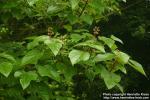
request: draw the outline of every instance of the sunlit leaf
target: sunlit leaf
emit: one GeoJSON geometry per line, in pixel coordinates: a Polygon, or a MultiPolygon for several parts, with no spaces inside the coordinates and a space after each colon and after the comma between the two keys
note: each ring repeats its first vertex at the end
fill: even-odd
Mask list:
{"type": "Polygon", "coordinates": [[[26,72],[21,75],[20,79],[20,83],[23,89],[25,89],[29,86],[31,81],[34,80],[36,80],[38,76],[35,72],[31,71],[30,72],[26,72]]]}
{"type": "Polygon", "coordinates": [[[1,62],[0,65],[0,73],[4,75],[6,77],[8,77],[11,72],[13,68],[13,65],[11,63],[7,62],[1,62]]]}
{"type": "Polygon", "coordinates": [[[115,55],[111,53],[107,53],[105,54],[99,54],[93,59],[96,61],[103,61],[112,60],[115,56],[115,55]]]}
{"type": "Polygon", "coordinates": [[[47,12],[50,13],[54,13],[60,9],[56,6],[51,5],[51,6],[48,7],[47,12]]]}
{"type": "Polygon", "coordinates": [[[71,61],[72,65],[73,65],[81,61],[87,61],[89,59],[90,55],[88,52],[77,50],[73,50],[69,53],[69,57],[71,61]]]}
{"type": "Polygon", "coordinates": [[[127,54],[123,52],[119,51],[117,51],[117,50],[113,52],[116,54],[117,58],[116,58],[118,62],[122,63],[123,64],[127,64],[129,60],[130,56],[127,54]]]}
{"type": "Polygon", "coordinates": [[[47,39],[49,40],[45,40],[44,42],[51,50],[55,56],[57,55],[60,50],[62,46],[62,42],[60,40],[56,39],[47,39]]]}

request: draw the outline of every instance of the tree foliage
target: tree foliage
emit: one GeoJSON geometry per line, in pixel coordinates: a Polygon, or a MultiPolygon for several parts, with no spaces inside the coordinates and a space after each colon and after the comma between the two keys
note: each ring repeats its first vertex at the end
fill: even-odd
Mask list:
{"type": "Polygon", "coordinates": [[[0,6],[1,11],[0,12],[2,16],[0,17],[1,27],[0,35],[1,39],[0,48],[0,74],[1,72],[0,79],[0,96],[4,99],[34,100],[65,100],[88,99],[88,97],[85,93],[85,91],[80,91],[83,95],[77,95],[75,91],[80,78],[85,80],[90,84],[96,80],[101,80],[105,84],[107,89],[111,89],[117,86],[123,93],[123,88],[120,84],[121,78],[121,72],[127,74],[126,67],[130,66],[142,74],[146,76],[141,64],[135,61],[127,54],[119,50],[117,46],[117,42],[123,44],[123,42],[118,38],[112,35],[108,37],[101,36],[101,31],[95,24],[99,22],[103,16],[107,19],[106,15],[110,13],[120,13],[119,6],[119,2],[125,2],[125,0],[120,1],[116,0],[12,0],[8,0],[6,1],[1,1],[0,6]]]}

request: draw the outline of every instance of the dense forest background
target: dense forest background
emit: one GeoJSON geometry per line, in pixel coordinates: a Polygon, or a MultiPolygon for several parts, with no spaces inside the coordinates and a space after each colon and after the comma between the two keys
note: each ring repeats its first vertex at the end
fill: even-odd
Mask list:
{"type": "Polygon", "coordinates": [[[0,74],[0,100],[78,100],[98,100],[102,97],[102,93],[107,92],[115,93],[121,92],[142,93],[140,92],[150,93],[150,83],[149,79],[150,73],[150,0],[116,0],[112,1],[86,0],[49,0],[45,1],[39,0],[0,0],[0,74]],[[125,69],[121,67],[114,69],[109,67],[112,66],[126,65],[125,69]],[[104,53],[106,49],[106,54],[103,58],[99,59],[99,54],[104,53]],[[108,74],[112,75],[116,79],[110,78],[108,74]],[[136,60],[138,63],[133,63],[132,59],[136,60]],[[114,58],[119,54],[123,56],[118,56],[118,59],[114,58]],[[47,65],[55,66],[55,68],[49,67],[47,65]],[[96,46],[102,44],[101,48],[96,46]],[[135,68],[134,65],[138,65],[138,68],[135,68]],[[97,67],[102,65],[102,69],[97,67]],[[128,67],[130,64],[134,68],[128,67]],[[48,38],[53,39],[49,42],[48,38]],[[90,40],[89,45],[86,41],[90,40]],[[75,59],[76,55],[80,56],[75,59]],[[93,63],[91,59],[95,59],[93,63]],[[61,64],[64,68],[60,68],[61,64]],[[122,72],[118,72],[119,69],[122,72]],[[123,40],[123,45],[121,44],[123,40]],[[143,66],[142,70],[141,64],[143,66]]]}

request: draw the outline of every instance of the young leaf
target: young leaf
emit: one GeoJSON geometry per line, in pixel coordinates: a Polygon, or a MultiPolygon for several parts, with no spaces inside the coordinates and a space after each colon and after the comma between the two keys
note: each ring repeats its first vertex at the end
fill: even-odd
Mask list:
{"type": "Polygon", "coordinates": [[[142,74],[147,77],[145,71],[143,69],[142,65],[136,61],[130,59],[129,61],[129,65],[142,74]]]}
{"type": "Polygon", "coordinates": [[[30,72],[26,72],[21,75],[20,79],[20,83],[23,89],[25,89],[29,86],[31,81],[34,80],[36,80],[38,76],[35,72],[31,71],[30,72]]]}
{"type": "Polygon", "coordinates": [[[122,45],[123,43],[123,41],[122,40],[118,38],[113,35],[111,35],[111,39],[115,40],[116,41],[121,43],[122,45]]]}
{"type": "Polygon", "coordinates": [[[34,49],[30,51],[23,57],[22,61],[22,65],[31,64],[36,64],[38,60],[42,57],[43,53],[44,52],[36,49],[34,49]]]}
{"type": "Polygon", "coordinates": [[[0,73],[1,73],[6,77],[8,77],[12,70],[13,69],[13,65],[11,63],[7,62],[2,62],[0,65],[0,73]]]}
{"type": "Polygon", "coordinates": [[[77,50],[73,50],[69,53],[69,57],[71,61],[72,65],[73,65],[81,61],[87,61],[89,59],[90,55],[88,52],[77,50]]]}
{"type": "Polygon", "coordinates": [[[45,40],[44,42],[51,50],[55,56],[57,55],[60,50],[62,46],[62,42],[60,40],[56,39],[47,39],[49,40],[45,40]]]}
{"type": "Polygon", "coordinates": [[[111,53],[107,53],[105,54],[98,54],[94,59],[94,61],[99,62],[99,61],[103,61],[112,60],[115,56],[115,55],[111,53]]]}

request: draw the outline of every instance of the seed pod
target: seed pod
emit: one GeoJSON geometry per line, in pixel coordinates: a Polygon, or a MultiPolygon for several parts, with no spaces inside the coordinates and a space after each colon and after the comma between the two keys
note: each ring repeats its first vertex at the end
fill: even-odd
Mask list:
{"type": "Polygon", "coordinates": [[[93,28],[93,34],[96,38],[100,33],[100,28],[96,26],[93,28]]]}
{"type": "Polygon", "coordinates": [[[47,33],[48,31],[48,36],[50,37],[54,35],[53,28],[52,27],[48,27],[47,33]]]}

